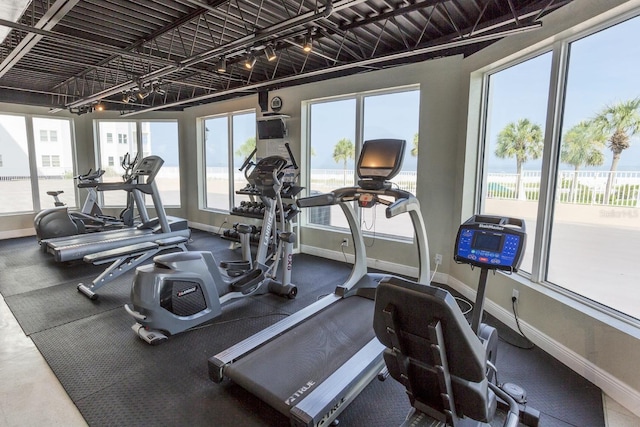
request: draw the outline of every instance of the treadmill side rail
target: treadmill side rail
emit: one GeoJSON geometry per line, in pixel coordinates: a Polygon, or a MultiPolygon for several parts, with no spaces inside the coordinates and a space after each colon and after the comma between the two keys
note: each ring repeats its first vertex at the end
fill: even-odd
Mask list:
{"type": "Polygon", "coordinates": [[[300,323],[307,320],[314,314],[321,311],[342,298],[334,294],[331,294],[263,330],[208,359],[208,366],[209,376],[212,381],[218,383],[222,382],[224,375],[224,370],[227,365],[232,363],[246,354],[251,352],[265,343],[278,336],[300,323]]]}
{"type": "Polygon", "coordinates": [[[291,425],[297,427],[321,427],[329,425],[360,393],[377,375],[384,367],[383,351],[385,347],[379,342],[377,338],[373,338],[368,344],[361,349],[290,411],[290,417],[291,425]]]}

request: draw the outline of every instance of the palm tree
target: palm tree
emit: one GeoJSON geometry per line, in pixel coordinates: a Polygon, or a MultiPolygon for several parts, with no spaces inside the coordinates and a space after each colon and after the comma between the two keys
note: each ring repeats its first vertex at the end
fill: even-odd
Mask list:
{"type": "Polygon", "coordinates": [[[418,148],[419,134],[417,133],[415,133],[413,139],[413,146],[411,150],[411,156],[416,157],[418,156],[418,148]]]}
{"type": "Polygon", "coordinates": [[[560,155],[561,162],[574,166],[574,173],[569,196],[570,201],[575,203],[578,172],[579,168],[583,166],[601,166],[604,162],[604,154],[601,152],[605,145],[605,139],[602,133],[596,129],[593,122],[586,121],[582,121],[567,131],[563,138],[560,155]]]}
{"type": "Polygon", "coordinates": [[[355,155],[355,149],[354,145],[350,139],[346,138],[342,138],[342,139],[338,141],[334,147],[333,158],[336,163],[343,162],[343,182],[346,186],[346,175],[347,161],[354,159],[355,155]]]}
{"type": "Polygon", "coordinates": [[[613,157],[605,192],[604,203],[608,203],[614,179],[615,172],[617,168],[622,152],[630,147],[630,138],[640,131],[640,114],[638,110],[640,106],[640,97],[631,100],[623,101],[617,104],[605,107],[596,117],[594,121],[598,129],[606,136],[608,136],[608,147],[613,153],[613,157]]]}
{"type": "Polygon", "coordinates": [[[510,158],[515,157],[517,164],[516,191],[517,198],[525,201],[526,197],[521,180],[522,174],[522,166],[529,160],[533,160],[537,159],[542,155],[543,147],[543,139],[541,127],[526,119],[519,119],[516,123],[512,122],[508,123],[498,134],[497,144],[495,155],[500,158],[510,158]]]}
{"type": "Polygon", "coordinates": [[[250,137],[234,152],[235,156],[245,159],[251,154],[256,147],[256,138],[254,137],[250,137]]]}

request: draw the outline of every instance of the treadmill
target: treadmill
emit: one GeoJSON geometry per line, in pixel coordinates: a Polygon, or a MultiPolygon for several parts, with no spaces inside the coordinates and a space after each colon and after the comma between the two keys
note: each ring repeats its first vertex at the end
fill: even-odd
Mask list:
{"type": "Polygon", "coordinates": [[[92,233],[45,239],[40,242],[43,251],[52,254],[57,262],[63,262],[82,259],[87,255],[118,248],[139,243],[150,242],[173,237],[190,237],[190,230],[185,219],[167,216],[156,185],[155,178],[164,162],[162,158],[153,155],[144,158],[137,164],[132,174],[133,179],[127,182],[91,183],[98,191],[107,191],[124,190],[132,193],[140,218],[141,223],[136,227],[92,233]],[[144,193],[151,196],[157,217],[150,218],[145,204],[144,193]]]}
{"type": "Polygon", "coordinates": [[[389,180],[399,172],[404,154],[405,140],[367,140],[363,145],[357,168],[360,179],[357,186],[340,188],[330,193],[298,199],[300,208],[338,204],[346,216],[354,242],[355,262],[348,280],[331,294],[298,312],[210,358],[208,364],[210,379],[216,383],[228,378],[252,393],[290,419],[292,426],[322,426],[330,424],[384,368],[383,353],[384,347],[375,336],[373,322],[375,290],[380,280],[388,275],[368,273],[364,240],[352,203],[368,209],[379,203],[386,205],[386,218],[408,212],[414,228],[418,250],[420,284],[429,282],[429,263],[427,238],[418,200],[409,192],[392,188],[389,180]]]}

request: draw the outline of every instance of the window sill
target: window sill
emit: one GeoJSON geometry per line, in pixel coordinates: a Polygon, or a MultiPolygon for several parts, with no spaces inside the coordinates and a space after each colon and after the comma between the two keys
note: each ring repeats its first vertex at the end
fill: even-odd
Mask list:
{"type": "Polygon", "coordinates": [[[536,283],[532,281],[524,275],[520,274],[515,274],[509,275],[502,273],[498,273],[504,275],[526,287],[530,288],[594,319],[635,338],[640,340],[640,320],[634,318],[610,308],[597,303],[587,298],[564,289],[557,285],[548,282],[536,283]]]}

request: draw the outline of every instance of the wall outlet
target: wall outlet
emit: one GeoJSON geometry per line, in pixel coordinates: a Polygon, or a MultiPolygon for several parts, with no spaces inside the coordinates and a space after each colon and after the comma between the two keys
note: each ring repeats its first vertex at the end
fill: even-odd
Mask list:
{"type": "Polygon", "coordinates": [[[348,244],[348,240],[347,238],[343,238],[341,243],[341,247],[346,247],[350,246],[348,244]]]}
{"type": "Polygon", "coordinates": [[[518,301],[519,297],[519,290],[515,289],[513,289],[512,294],[512,301],[518,301]]]}
{"type": "Polygon", "coordinates": [[[441,265],[443,259],[441,254],[435,254],[435,261],[436,265],[441,265]]]}

